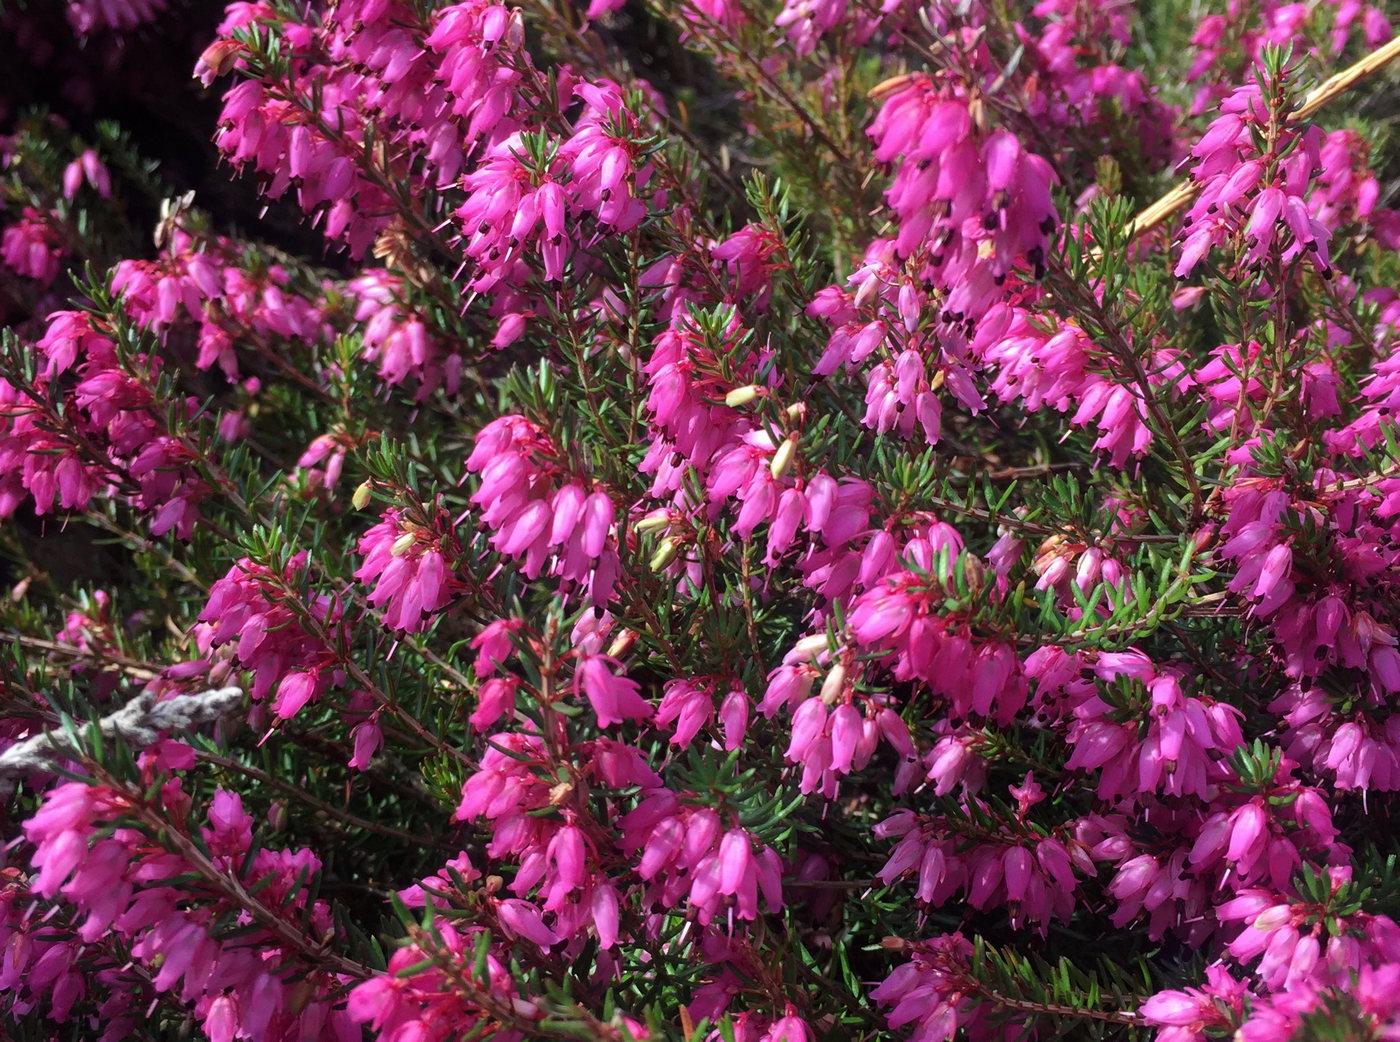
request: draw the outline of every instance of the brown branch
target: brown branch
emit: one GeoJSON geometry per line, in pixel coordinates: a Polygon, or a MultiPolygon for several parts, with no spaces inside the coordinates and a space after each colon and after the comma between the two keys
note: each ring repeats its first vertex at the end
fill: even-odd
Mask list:
{"type": "Polygon", "coordinates": [[[1141,1015],[1133,1011],[1100,1010],[1036,1002],[1007,996],[974,982],[973,992],[980,1000],[1009,1009],[1027,1013],[1084,1018],[1119,1024],[1137,1025],[1143,1023],[1141,1015]]]}
{"type": "Polygon", "coordinates": [[[74,645],[32,637],[13,630],[4,630],[3,639],[18,646],[58,656],[90,663],[98,667],[109,667],[117,669],[137,680],[149,681],[161,676],[161,669],[152,664],[129,658],[117,653],[82,648],[74,645]]]}

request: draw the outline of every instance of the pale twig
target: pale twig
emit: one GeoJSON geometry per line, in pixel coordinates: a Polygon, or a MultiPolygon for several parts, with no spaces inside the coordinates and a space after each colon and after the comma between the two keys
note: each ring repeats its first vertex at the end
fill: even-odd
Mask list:
{"type": "MultiPolygon", "coordinates": [[[[156,691],[146,690],[114,712],[94,722],[103,738],[117,738],[136,748],[143,748],[154,743],[163,732],[185,730],[220,718],[242,701],[245,692],[239,687],[227,687],[195,693],[178,695],[158,701],[156,691]]],[[[14,745],[0,754],[0,794],[9,791],[13,784],[8,780],[34,771],[51,770],[62,760],[82,752],[67,734],[55,731],[44,731],[14,745]]]]}

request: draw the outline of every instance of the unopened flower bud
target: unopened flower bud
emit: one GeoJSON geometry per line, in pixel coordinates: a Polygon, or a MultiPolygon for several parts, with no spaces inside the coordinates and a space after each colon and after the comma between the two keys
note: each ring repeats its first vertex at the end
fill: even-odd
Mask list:
{"type": "Polygon", "coordinates": [[[402,557],[415,544],[417,537],[412,533],[404,533],[397,538],[392,545],[390,551],[392,557],[402,557]]]}
{"type": "Polygon", "coordinates": [[[838,663],[827,675],[820,690],[820,700],[827,705],[832,705],[836,703],[844,691],[846,680],[846,670],[844,665],[838,663]]]}
{"type": "Polygon", "coordinates": [[[666,528],[670,523],[670,518],[664,511],[647,515],[635,523],[634,530],[639,534],[644,534],[666,528]]]}
{"type": "Polygon", "coordinates": [[[1256,929],[1266,932],[1270,932],[1286,924],[1290,923],[1293,917],[1292,909],[1287,905],[1276,905],[1265,909],[1257,915],[1252,925],[1256,929]]]}
{"type": "Polygon", "coordinates": [[[357,486],[352,495],[352,505],[355,510],[362,510],[370,503],[372,486],[370,481],[366,481],[357,486]]]}
{"type": "Polygon", "coordinates": [[[731,408],[737,408],[747,404],[754,400],[761,392],[760,385],[751,384],[731,390],[725,397],[724,401],[725,405],[731,408]]]}
{"type": "Polygon", "coordinates": [[[873,87],[867,92],[867,97],[873,100],[880,100],[902,89],[915,79],[914,73],[902,73],[884,80],[873,87]]]}
{"type": "Polygon", "coordinates": [[[881,279],[873,272],[864,278],[854,298],[854,305],[859,308],[868,306],[872,300],[877,297],[882,286],[881,279]]]}
{"type": "Polygon", "coordinates": [[[770,471],[774,479],[781,479],[790,469],[796,449],[798,439],[796,435],[789,435],[778,447],[770,463],[770,471]]]}
{"type": "Polygon", "coordinates": [[[524,48],[525,36],[522,12],[517,8],[512,8],[509,23],[505,37],[506,46],[513,51],[519,51],[524,48]]]}
{"type": "Polygon", "coordinates": [[[788,406],[785,411],[786,416],[790,422],[797,422],[804,417],[807,410],[806,402],[799,402],[788,406]]]}
{"type": "Polygon", "coordinates": [[[1206,524],[1197,531],[1193,538],[1193,545],[1196,553],[1202,553],[1211,547],[1215,543],[1216,529],[1215,524],[1206,524]]]}
{"type": "Polygon", "coordinates": [[[665,568],[676,558],[678,551],[678,542],[672,538],[666,538],[661,543],[649,562],[649,567],[654,571],[659,571],[665,568]]]}
{"type": "Polygon", "coordinates": [[[810,658],[827,649],[829,643],[826,633],[808,635],[794,645],[791,655],[810,658]]]}
{"type": "Polygon", "coordinates": [[[607,656],[617,659],[625,655],[637,641],[637,633],[629,629],[623,629],[616,636],[606,651],[607,656]]]}

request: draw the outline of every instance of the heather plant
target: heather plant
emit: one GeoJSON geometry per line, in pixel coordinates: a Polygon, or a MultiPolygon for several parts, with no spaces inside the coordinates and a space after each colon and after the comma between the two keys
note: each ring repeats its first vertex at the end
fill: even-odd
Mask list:
{"type": "MultiPolygon", "coordinates": [[[[1056,1039],[1276,1042],[1400,1039],[1400,425],[1400,155],[1392,139],[1395,41],[1385,9],[1363,1],[1181,3],[804,0],[524,0],[263,0],[229,3],[178,105],[218,104],[207,133],[232,187],[211,202],[170,182],[126,125],[0,102],[0,545],[4,546],[0,1035],[28,1040],[769,1042],[1056,1039]]],[[[62,104],[93,100],[108,62],[153,46],[174,0],[70,0],[0,9],[0,31],[22,43],[54,38],[94,61],[62,104]]]]}

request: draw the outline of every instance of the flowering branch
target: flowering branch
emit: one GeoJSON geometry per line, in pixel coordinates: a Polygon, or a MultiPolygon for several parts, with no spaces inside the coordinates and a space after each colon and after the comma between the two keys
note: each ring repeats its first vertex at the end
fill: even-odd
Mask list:
{"type": "MultiPolygon", "coordinates": [[[[1289,114],[1289,122],[1296,125],[1304,124],[1329,104],[1384,68],[1400,56],[1400,36],[1390,40],[1348,67],[1334,74],[1309,92],[1289,114]]],[[[1199,183],[1188,180],[1179,184],[1135,216],[1126,228],[1126,239],[1128,243],[1163,223],[1195,198],[1201,187],[1199,183]]]]}

